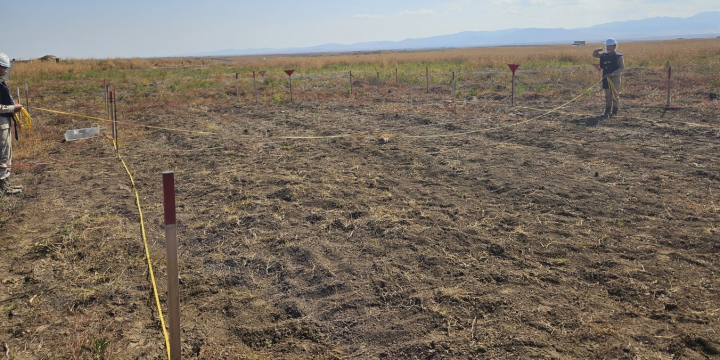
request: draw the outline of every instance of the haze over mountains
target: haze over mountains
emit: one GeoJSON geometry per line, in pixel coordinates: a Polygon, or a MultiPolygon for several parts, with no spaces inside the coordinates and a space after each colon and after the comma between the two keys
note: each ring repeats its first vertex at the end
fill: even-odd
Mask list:
{"type": "Polygon", "coordinates": [[[454,34],[396,41],[375,41],[350,44],[327,44],[309,47],[274,49],[269,48],[257,49],[227,49],[205,53],[183,54],[177,56],[219,56],[273,54],[289,54],[391,50],[406,50],[452,48],[551,44],[566,43],[571,44],[575,41],[586,41],[590,43],[600,43],[610,36],[621,41],[639,41],[683,38],[720,37],[720,12],[703,12],[688,18],[670,17],[657,17],[640,20],[607,23],[584,28],[569,29],[557,28],[521,28],[493,31],[467,31],[454,34]]]}

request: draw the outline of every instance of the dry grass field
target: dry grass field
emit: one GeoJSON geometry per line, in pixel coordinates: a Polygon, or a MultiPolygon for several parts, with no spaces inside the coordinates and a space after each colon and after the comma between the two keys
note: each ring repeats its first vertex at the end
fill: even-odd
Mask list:
{"type": "Polygon", "coordinates": [[[712,359],[720,357],[720,207],[720,39],[619,44],[627,63],[619,117],[598,118],[604,106],[592,47],[551,46],[331,55],[182,59],[115,59],[17,63],[10,83],[25,104],[25,83],[35,127],[16,142],[12,181],[26,186],[23,195],[0,197],[0,359],[166,359],[167,353],[143,244],[142,223],[164,317],[168,316],[161,172],[175,171],[179,246],[182,356],[191,359],[712,359]],[[96,126],[108,135],[103,81],[117,94],[119,152],[133,176],[134,186],[107,136],[63,142],[65,130],[96,126]],[[511,106],[511,75],[507,63],[521,64],[516,77],[515,107],[511,106]],[[667,109],[667,66],[672,66],[672,109],[667,109]],[[285,69],[292,69],[292,103],[285,69]],[[134,192],[138,190],[142,221],[134,192]]]}

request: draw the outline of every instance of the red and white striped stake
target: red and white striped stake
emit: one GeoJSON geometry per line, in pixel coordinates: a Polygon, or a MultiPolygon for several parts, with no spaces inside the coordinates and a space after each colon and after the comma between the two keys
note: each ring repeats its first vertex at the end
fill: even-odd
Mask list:
{"type": "Polygon", "coordinates": [[[171,360],[179,360],[181,355],[180,321],[179,300],[178,244],[177,235],[175,197],[175,191],[174,172],[169,171],[162,173],[163,183],[165,233],[168,282],[168,295],[169,309],[168,308],[169,328],[170,356],[171,360]]]}
{"type": "Polygon", "coordinates": [[[667,96],[667,102],[666,107],[669,108],[670,108],[671,93],[671,79],[672,69],[669,65],[668,70],[668,77],[667,96]]]}

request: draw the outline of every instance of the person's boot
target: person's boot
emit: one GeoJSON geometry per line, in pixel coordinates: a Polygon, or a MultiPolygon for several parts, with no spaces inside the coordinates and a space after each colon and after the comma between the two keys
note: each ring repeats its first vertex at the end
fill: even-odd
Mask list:
{"type": "Polygon", "coordinates": [[[618,108],[617,106],[613,106],[612,108],[611,115],[613,116],[617,116],[618,112],[618,108]]]}
{"type": "Polygon", "coordinates": [[[610,117],[611,113],[611,106],[607,106],[606,105],[605,110],[602,116],[605,117],[610,117]]]}
{"type": "Polygon", "coordinates": [[[24,188],[22,185],[12,185],[10,184],[8,179],[2,179],[4,180],[0,180],[0,194],[9,195],[21,194],[24,188]]]}

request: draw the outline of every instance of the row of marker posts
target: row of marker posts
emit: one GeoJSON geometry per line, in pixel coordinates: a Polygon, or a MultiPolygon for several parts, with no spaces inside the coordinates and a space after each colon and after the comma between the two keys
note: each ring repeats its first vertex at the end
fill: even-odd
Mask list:
{"type": "MultiPolygon", "coordinates": [[[[511,106],[514,106],[516,70],[521,66],[518,64],[507,64],[512,73],[511,96],[511,106]]],[[[671,108],[670,102],[671,92],[671,78],[672,68],[668,66],[668,75],[667,98],[666,108],[671,108]]],[[[293,102],[292,83],[292,75],[295,70],[283,70],[288,75],[290,102],[293,102]]],[[[456,86],[455,71],[452,72],[451,91],[452,95],[450,96],[454,99],[457,91],[456,86]]],[[[258,102],[258,95],[256,79],[256,72],[253,70],[253,89],[256,106],[258,102]]],[[[353,76],[352,71],[349,71],[349,94],[353,95],[353,76]]],[[[428,65],[426,67],[426,92],[429,92],[429,82],[430,78],[428,65]]],[[[236,97],[239,97],[239,73],[235,73],[236,85],[236,97]]],[[[377,72],[376,77],[376,82],[378,93],[380,92],[380,72],[377,72]]],[[[399,85],[398,78],[398,69],[395,67],[395,82],[396,86],[399,85]]],[[[598,71],[602,70],[599,64],[593,64],[598,71]]],[[[265,71],[258,72],[264,77],[265,71]]],[[[26,85],[26,93],[27,91],[27,83],[26,85]]],[[[19,95],[19,88],[18,90],[18,97],[19,95]]]]}
{"type": "MultiPolygon", "coordinates": [[[[106,79],[104,80],[105,100],[105,104],[108,118],[112,124],[112,133],[113,139],[117,139],[117,131],[115,99],[115,91],[109,91],[106,79]]],[[[521,66],[517,64],[507,64],[512,73],[511,105],[514,106],[516,70],[521,66]]],[[[667,100],[666,107],[671,108],[671,81],[672,69],[669,65],[668,70],[667,100]]],[[[295,70],[283,70],[288,75],[289,87],[290,101],[293,102],[292,85],[292,75],[295,70]]],[[[253,89],[256,106],[258,102],[258,95],[256,79],[256,72],[253,71],[253,89]]],[[[25,105],[28,110],[30,109],[29,89],[27,83],[25,83],[25,105]]],[[[452,74],[451,90],[453,99],[456,93],[456,87],[455,70],[452,74]]],[[[236,97],[239,97],[239,73],[235,73],[236,87],[236,97]]],[[[353,79],[352,70],[349,73],[350,94],[353,94],[353,79]]],[[[429,67],[426,67],[426,91],[429,92],[429,67]]],[[[380,91],[380,74],[378,71],[376,80],[378,92],[380,91]]],[[[395,84],[399,86],[398,77],[398,69],[395,67],[395,84]]],[[[593,64],[598,71],[602,70],[599,64],[593,64]]],[[[259,71],[261,77],[265,76],[266,71],[259,71]]],[[[18,86],[17,91],[18,100],[20,97],[20,89],[18,86]]],[[[114,147],[117,149],[117,142],[114,147]]]]}
{"type": "MultiPolygon", "coordinates": [[[[292,75],[295,70],[283,70],[288,75],[289,89],[290,102],[293,102],[292,81],[292,75]]],[[[252,71],[253,85],[253,91],[256,106],[258,103],[258,96],[256,75],[256,71],[252,71]]],[[[513,74],[512,85],[512,89],[513,107],[514,105],[515,71],[520,65],[508,64],[513,74]]],[[[452,71],[451,88],[452,98],[454,99],[456,92],[456,86],[455,71],[452,71]]],[[[349,71],[349,94],[353,95],[353,76],[352,71],[349,71]]],[[[428,66],[426,66],[426,92],[430,92],[429,87],[430,75],[428,66]]],[[[239,97],[239,73],[235,73],[236,97],[239,97]]],[[[376,74],[376,84],[378,93],[380,93],[380,87],[381,83],[379,70],[376,74]]],[[[395,68],[394,76],[395,78],[395,85],[399,86],[398,73],[398,69],[395,68]]],[[[264,78],[266,71],[259,71],[260,75],[264,78]]]]}

